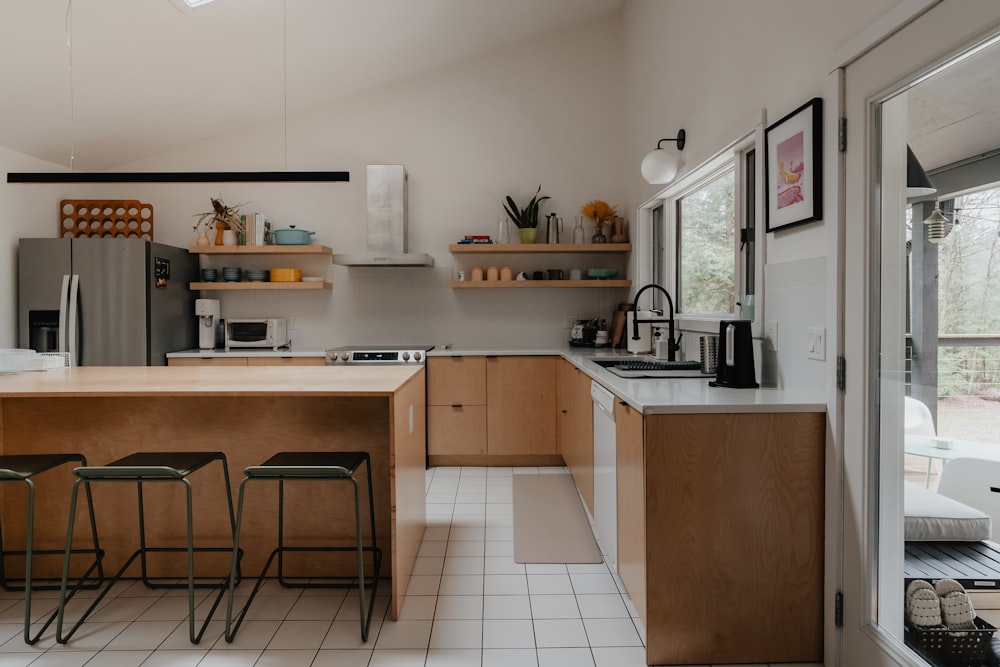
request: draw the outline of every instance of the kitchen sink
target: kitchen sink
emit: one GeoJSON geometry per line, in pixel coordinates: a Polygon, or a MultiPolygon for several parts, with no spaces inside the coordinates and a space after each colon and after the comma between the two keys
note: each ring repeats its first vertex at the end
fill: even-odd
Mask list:
{"type": "Polygon", "coordinates": [[[592,362],[614,374],[620,377],[629,379],[642,378],[709,378],[713,375],[706,375],[700,372],[700,363],[696,361],[667,361],[647,356],[627,355],[629,356],[602,356],[588,357],[587,360],[592,362]]]}

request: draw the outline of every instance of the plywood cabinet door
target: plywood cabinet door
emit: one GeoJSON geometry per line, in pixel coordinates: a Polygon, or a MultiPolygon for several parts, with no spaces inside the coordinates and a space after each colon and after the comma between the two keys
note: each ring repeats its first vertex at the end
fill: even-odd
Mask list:
{"type": "Polygon", "coordinates": [[[824,463],[825,415],[821,413],[735,414],[654,414],[645,417],[646,586],[647,661],[652,664],[798,663],[823,661],[824,463]]]}
{"type": "Polygon", "coordinates": [[[454,357],[432,357],[427,360],[428,432],[428,454],[433,455],[485,455],[487,451],[486,390],[486,367],[485,358],[481,356],[458,356],[454,357]]]}
{"type": "Polygon", "coordinates": [[[486,405],[486,364],[484,356],[455,356],[453,357],[430,357],[427,361],[427,405],[449,406],[456,405],[486,405]]]}
{"type": "Polygon", "coordinates": [[[620,401],[616,401],[615,409],[617,454],[616,461],[617,483],[618,557],[618,571],[644,624],[646,624],[646,521],[645,444],[643,434],[643,414],[620,401]]]}
{"type": "Polygon", "coordinates": [[[594,510],[594,454],[593,431],[593,405],[590,395],[591,378],[567,361],[561,358],[557,363],[557,436],[558,450],[572,474],[577,487],[592,517],[594,510]]]}
{"type": "Polygon", "coordinates": [[[487,357],[487,415],[488,455],[529,454],[557,454],[556,431],[556,357],[530,356],[487,357]]]}
{"type": "Polygon", "coordinates": [[[427,406],[428,452],[432,455],[485,455],[487,451],[487,430],[486,407],[481,405],[427,406]]]}

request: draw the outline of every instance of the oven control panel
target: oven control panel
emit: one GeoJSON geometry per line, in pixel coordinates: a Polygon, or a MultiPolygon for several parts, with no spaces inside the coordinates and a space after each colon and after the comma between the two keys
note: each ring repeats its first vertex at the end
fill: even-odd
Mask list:
{"type": "Polygon", "coordinates": [[[339,365],[382,365],[421,364],[425,362],[427,347],[405,348],[381,348],[377,349],[351,348],[339,348],[327,350],[327,355],[331,363],[339,365]]]}

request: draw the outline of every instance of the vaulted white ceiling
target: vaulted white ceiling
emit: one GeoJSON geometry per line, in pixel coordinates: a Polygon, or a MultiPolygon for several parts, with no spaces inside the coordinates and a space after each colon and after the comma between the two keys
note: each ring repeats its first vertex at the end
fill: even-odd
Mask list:
{"type": "MultiPolygon", "coordinates": [[[[226,130],[271,119],[454,62],[620,9],[625,0],[218,0],[197,9],[187,8],[182,0],[2,0],[0,8],[0,146],[63,165],[85,172],[110,169],[226,130]]],[[[927,170],[1000,147],[1000,47],[995,47],[909,90],[909,142],[927,170]]]]}
{"type": "Polygon", "coordinates": [[[0,11],[0,146],[67,166],[84,171],[106,170],[232,128],[273,118],[424,71],[618,10],[624,0],[219,0],[192,10],[180,0],[3,0],[0,11]]]}

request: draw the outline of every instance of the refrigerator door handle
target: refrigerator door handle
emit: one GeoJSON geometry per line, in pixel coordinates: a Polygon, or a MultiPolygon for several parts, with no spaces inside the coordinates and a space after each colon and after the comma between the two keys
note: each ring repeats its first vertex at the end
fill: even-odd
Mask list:
{"type": "Polygon", "coordinates": [[[78,313],[79,309],[78,305],[79,275],[74,274],[71,279],[67,302],[68,306],[67,350],[70,354],[70,365],[80,365],[77,353],[77,329],[78,313]]]}
{"type": "Polygon", "coordinates": [[[59,295],[59,313],[57,346],[58,352],[63,353],[67,351],[67,301],[69,289],[70,275],[63,275],[61,287],[59,295]]]}

